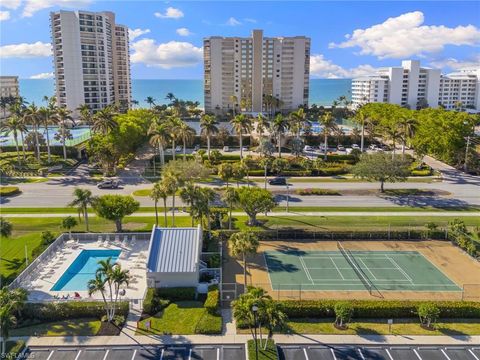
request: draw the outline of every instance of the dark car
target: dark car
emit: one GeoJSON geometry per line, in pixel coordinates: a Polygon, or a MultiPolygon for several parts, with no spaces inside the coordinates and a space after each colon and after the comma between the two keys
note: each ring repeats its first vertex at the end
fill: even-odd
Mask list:
{"type": "Polygon", "coordinates": [[[275,178],[268,180],[268,183],[271,185],[286,185],[287,183],[285,178],[281,177],[276,177],[278,178],[275,178]]]}
{"type": "Polygon", "coordinates": [[[120,183],[116,180],[112,180],[108,179],[100,182],[97,186],[100,189],[114,189],[118,188],[119,184],[120,183]]]}

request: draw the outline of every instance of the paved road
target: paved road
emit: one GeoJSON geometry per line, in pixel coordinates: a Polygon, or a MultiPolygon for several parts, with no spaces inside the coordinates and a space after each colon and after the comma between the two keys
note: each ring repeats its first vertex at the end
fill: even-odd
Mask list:
{"type": "Polygon", "coordinates": [[[278,345],[280,360],[480,360],[480,347],[453,347],[439,345],[435,346],[365,346],[359,347],[355,346],[341,345],[330,346],[326,345],[278,345]]]}
{"type": "Polygon", "coordinates": [[[18,359],[45,360],[147,360],[151,359],[168,360],[225,360],[246,359],[245,354],[245,346],[241,344],[233,345],[198,345],[156,346],[100,347],[60,347],[56,348],[46,347],[33,347],[28,349],[23,357],[18,359]]]}

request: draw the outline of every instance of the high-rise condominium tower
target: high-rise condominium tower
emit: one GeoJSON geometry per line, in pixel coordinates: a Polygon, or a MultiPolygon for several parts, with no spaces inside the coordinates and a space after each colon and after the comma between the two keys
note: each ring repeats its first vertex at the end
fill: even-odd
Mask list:
{"type": "Polygon", "coordinates": [[[251,37],[215,37],[204,38],[204,84],[205,108],[206,112],[224,112],[235,107],[235,111],[258,112],[271,111],[272,107],[278,110],[293,110],[299,106],[308,104],[309,84],[310,39],[304,36],[288,37],[263,37],[263,30],[253,30],[251,37]]]}
{"type": "Polygon", "coordinates": [[[123,108],[129,107],[131,99],[131,86],[128,37],[128,27],[115,23],[115,15],[111,12],[65,11],[52,12],[50,16],[54,59],[56,94],[57,100],[60,106],[65,106],[74,112],[80,105],[87,104],[93,112],[105,107],[110,104],[116,104],[123,108]]]}

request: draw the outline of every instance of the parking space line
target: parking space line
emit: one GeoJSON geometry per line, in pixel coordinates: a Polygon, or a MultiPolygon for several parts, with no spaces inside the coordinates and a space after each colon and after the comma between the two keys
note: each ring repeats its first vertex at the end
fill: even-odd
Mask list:
{"type": "Polygon", "coordinates": [[[480,360],[474,353],[472,350],[473,349],[468,349],[468,350],[471,354],[476,360],[480,360]]]}
{"type": "Polygon", "coordinates": [[[160,356],[160,360],[163,360],[164,352],[164,348],[162,348],[161,355],[160,356]]]}
{"type": "Polygon", "coordinates": [[[79,358],[82,351],[83,350],[79,350],[76,357],[75,356],[75,360],[79,360],[77,359],[79,358]]]}
{"type": "Polygon", "coordinates": [[[443,354],[447,359],[447,360],[451,360],[449,356],[448,356],[444,350],[445,349],[440,349],[443,354]]]}
{"type": "Polygon", "coordinates": [[[423,360],[419,354],[416,349],[412,349],[416,355],[419,360],[423,360]]]}
{"type": "Polygon", "coordinates": [[[51,350],[51,351],[48,357],[47,356],[47,360],[50,360],[51,356],[52,357],[55,350],[51,350]]]}
{"type": "Polygon", "coordinates": [[[334,351],[331,347],[330,351],[331,350],[332,355],[334,359],[334,360],[338,360],[337,359],[335,355],[334,351]]]}
{"type": "Polygon", "coordinates": [[[303,348],[304,353],[305,357],[306,360],[310,360],[309,359],[306,348],[303,348]]]}
{"type": "Polygon", "coordinates": [[[106,359],[108,355],[110,350],[108,349],[106,349],[106,352],[104,357],[103,360],[107,360],[106,359]]]}
{"type": "Polygon", "coordinates": [[[218,347],[217,350],[217,360],[220,360],[220,347],[218,347]]]}
{"type": "Polygon", "coordinates": [[[362,359],[362,360],[366,360],[360,348],[357,349],[362,359]]]}
{"type": "Polygon", "coordinates": [[[192,348],[190,348],[189,351],[189,360],[191,360],[192,350],[192,348]]]}
{"type": "Polygon", "coordinates": [[[131,360],[133,360],[135,358],[137,351],[137,349],[134,349],[134,350],[131,360]]]}
{"type": "Polygon", "coordinates": [[[387,348],[385,348],[385,350],[390,359],[390,360],[394,360],[392,356],[387,348]]]}

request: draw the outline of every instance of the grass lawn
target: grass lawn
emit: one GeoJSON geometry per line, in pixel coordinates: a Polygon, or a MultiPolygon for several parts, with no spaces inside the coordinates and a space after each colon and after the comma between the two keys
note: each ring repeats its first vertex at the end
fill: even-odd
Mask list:
{"type": "Polygon", "coordinates": [[[197,325],[202,318],[206,311],[202,302],[194,301],[180,301],[175,303],[172,303],[166,308],[154,316],[141,321],[137,330],[137,335],[154,334],[177,334],[188,335],[195,334],[195,330],[197,325]],[[148,320],[150,323],[150,329],[147,329],[145,324],[148,320]]]}
{"type": "Polygon", "coordinates": [[[132,196],[143,197],[151,196],[150,195],[152,189],[141,189],[139,190],[135,190],[132,194],[132,196]]]}
{"type": "Polygon", "coordinates": [[[64,320],[64,321],[44,323],[19,328],[11,330],[10,336],[91,336],[97,334],[101,325],[101,321],[95,318],[79,318],[81,319],[64,320]]]}
{"type": "Polygon", "coordinates": [[[357,320],[349,324],[347,330],[339,330],[333,326],[334,319],[290,319],[288,322],[287,332],[291,333],[312,334],[342,334],[373,335],[371,334],[384,335],[392,334],[401,335],[480,335],[480,324],[477,319],[454,319],[438,322],[435,326],[436,330],[426,330],[419,325],[419,321],[416,319],[395,319],[390,333],[386,319],[375,321],[369,320],[367,321],[357,320]]]}

